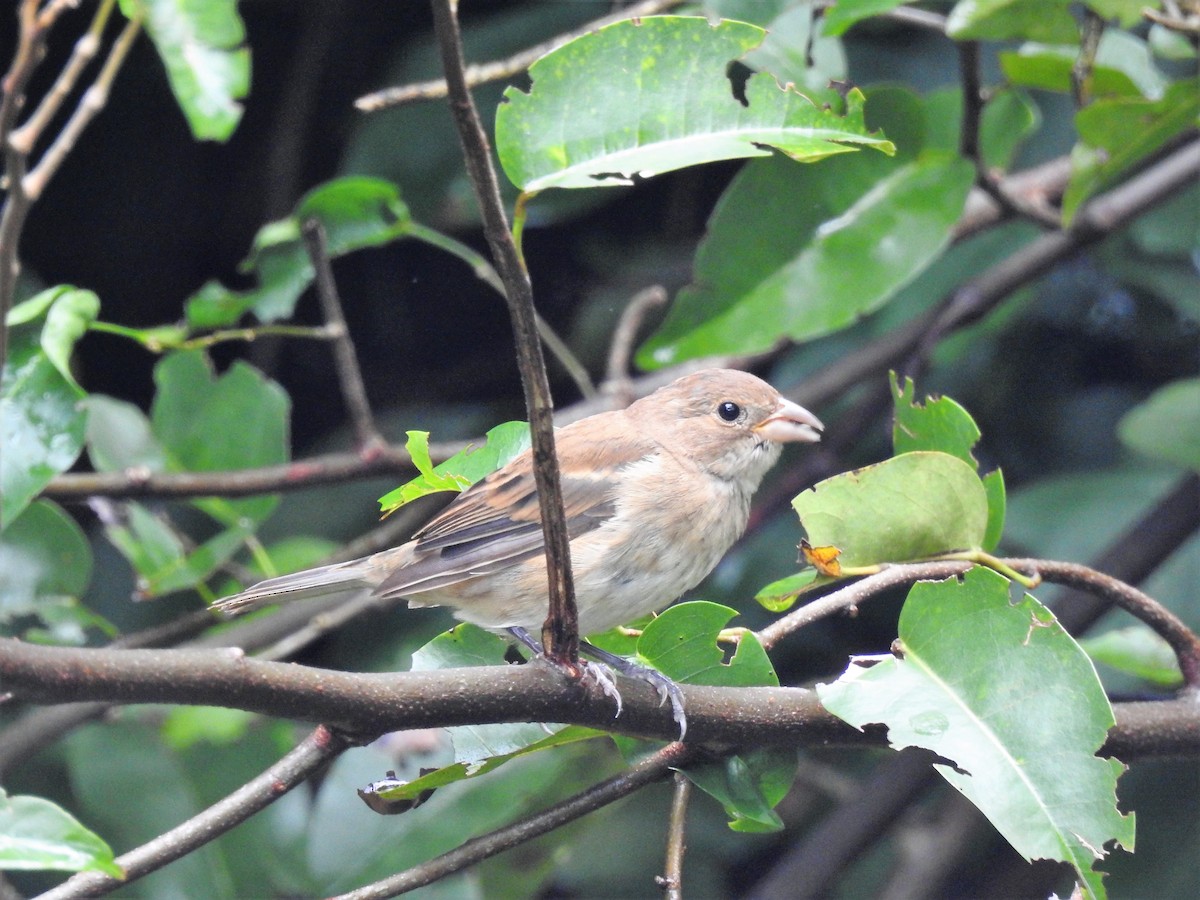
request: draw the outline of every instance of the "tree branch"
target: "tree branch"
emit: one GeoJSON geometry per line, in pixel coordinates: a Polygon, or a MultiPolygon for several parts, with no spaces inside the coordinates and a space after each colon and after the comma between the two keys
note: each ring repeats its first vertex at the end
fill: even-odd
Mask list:
{"type": "Polygon", "coordinates": [[[418,888],[552,831],[604,806],[619,800],[664,777],[671,769],[685,764],[692,753],[681,743],[672,743],[631,767],[627,770],[549,808],[485,835],[467,841],[458,848],[389,878],[342,895],[335,900],[382,900],[418,888]]]}
{"type": "Polygon", "coordinates": [[[315,273],[315,282],[327,327],[332,336],[335,366],[344,401],[356,435],[359,455],[369,457],[384,450],[386,443],[377,429],[367,396],[354,344],[350,337],[327,250],[325,229],[318,218],[310,217],[302,223],[303,240],[315,273]]]}
{"type": "Polygon", "coordinates": [[[532,452],[547,562],[549,611],[542,637],[547,657],[572,666],[578,659],[578,632],[569,547],[553,433],[552,402],[541,344],[538,338],[531,282],[513,239],[503,207],[487,139],[465,79],[461,37],[455,12],[456,0],[432,0],[435,28],[453,116],[469,174],[480,208],[485,234],[498,271],[504,283],[532,437],[532,452]]]}
{"type": "MultiPolygon", "coordinates": [[[[543,663],[396,673],[348,673],[253,659],[233,650],[123,650],[35,646],[9,638],[0,640],[0,683],[17,700],[36,703],[101,701],[125,704],[160,703],[227,706],[272,716],[328,724],[363,740],[394,730],[508,722],[564,722],[668,741],[678,734],[678,727],[651,685],[635,680],[622,684],[623,711],[617,719],[611,698],[543,663]]],[[[879,738],[863,734],[822,709],[814,691],[801,688],[724,688],[684,685],[690,737],[697,744],[813,747],[879,745],[879,738]]],[[[1183,752],[1200,756],[1200,704],[1186,698],[1149,705],[1158,713],[1151,718],[1140,703],[1132,719],[1118,719],[1119,744],[1126,759],[1183,752]]]]}
{"type": "MultiPolygon", "coordinates": [[[[505,59],[465,67],[464,79],[468,88],[509,78],[525,70],[536,60],[573,39],[610,24],[627,19],[656,14],[679,4],[684,0],[644,0],[586,24],[578,29],[560,34],[549,40],[523,50],[505,59]]],[[[441,99],[448,95],[447,81],[443,78],[429,81],[387,88],[362,96],[355,101],[355,107],[364,112],[372,112],[417,101],[441,99]]]]}
{"type": "Polygon", "coordinates": [[[126,873],[125,880],[118,880],[104,873],[93,871],[78,873],[61,885],[41,895],[41,900],[61,900],[98,896],[124,886],[195,850],[225,833],[297,786],[353,745],[346,738],[319,725],[308,737],[278,762],[247,783],[194,817],[137,848],[117,857],[116,862],[126,873]]]}

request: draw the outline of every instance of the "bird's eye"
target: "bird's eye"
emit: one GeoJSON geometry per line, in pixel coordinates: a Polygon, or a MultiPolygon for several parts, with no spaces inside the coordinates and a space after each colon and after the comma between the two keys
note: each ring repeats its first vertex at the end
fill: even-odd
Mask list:
{"type": "Polygon", "coordinates": [[[741,414],[742,410],[738,404],[731,401],[724,401],[719,404],[717,408],[717,413],[721,419],[727,422],[733,422],[737,420],[741,414]]]}

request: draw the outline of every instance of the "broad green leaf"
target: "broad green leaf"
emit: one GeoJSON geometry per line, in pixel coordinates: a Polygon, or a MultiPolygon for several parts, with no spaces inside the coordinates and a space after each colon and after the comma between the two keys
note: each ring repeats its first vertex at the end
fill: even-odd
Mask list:
{"type": "MultiPolygon", "coordinates": [[[[970,414],[949,397],[930,397],[922,404],[916,400],[916,388],[911,378],[906,378],[904,385],[899,384],[893,372],[890,376],[894,405],[893,446],[895,455],[920,450],[933,450],[947,453],[967,463],[978,470],[978,461],[972,451],[982,435],[970,414]]],[[[997,470],[981,476],[988,499],[988,524],[982,547],[989,551],[995,548],[1002,534],[1005,514],[1005,498],[1003,476],[997,470]]]]}
{"type": "Polygon", "coordinates": [[[778,678],[763,648],[753,634],[747,633],[742,636],[732,656],[726,662],[724,649],[717,642],[718,634],[738,612],[730,607],[703,601],[692,601],[671,606],[647,625],[637,643],[637,659],[662,672],[677,682],[731,687],[752,686],[779,686],[778,678]]]}
{"type": "Polygon", "coordinates": [[[83,392],[64,377],[39,345],[41,329],[31,322],[12,329],[9,334],[9,351],[0,382],[0,501],[0,531],[10,525],[53,478],[73,465],[83,446],[86,416],[78,405],[83,392]]]}
{"type": "Polygon", "coordinates": [[[964,160],[937,156],[924,157],[883,172],[876,159],[858,154],[829,160],[819,170],[776,159],[753,162],[738,175],[717,206],[696,257],[694,282],[678,294],[661,328],[638,350],[638,364],[652,368],[713,354],[747,354],[769,350],[784,337],[803,342],[847,327],[882,305],[932,261],[949,242],[951,225],[958,219],[974,176],[964,160]]]}
{"type": "Polygon", "coordinates": [[[115,863],[113,851],[101,837],[89,830],[68,812],[50,801],[36,796],[11,796],[0,788],[0,869],[11,870],[101,871],[117,879],[124,879],[124,871],[115,863]]]}
{"type": "Polygon", "coordinates": [[[1144,625],[1139,625],[1108,631],[1093,637],[1086,637],[1079,640],[1080,645],[1091,659],[1155,684],[1167,687],[1181,687],[1183,680],[1177,658],[1171,646],[1159,635],[1144,625]]]}
{"type": "Polygon", "coordinates": [[[947,34],[955,40],[1005,40],[1022,39],[1058,43],[1078,42],[1078,27],[1069,10],[1070,0],[959,0],[950,13],[946,26],[947,34]]]}
{"type": "Polygon", "coordinates": [[[711,20],[726,19],[753,24],[766,28],[777,18],[786,13],[793,4],[793,0],[702,0],[701,6],[706,16],[711,20]]]}
{"type": "Polygon", "coordinates": [[[41,614],[51,605],[62,607],[72,598],[78,598],[88,586],[92,564],[92,555],[87,539],[76,522],[53,502],[42,500],[30,504],[0,535],[0,621],[8,621],[18,617],[41,614]]]}
{"type": "Polygon", "coordinates": [[[89,459],[97,471],[121,471],[136,467],[151,472],[160,472],[166,469],[166,453],[152,431],[150,421],[138,407],[131,403],[101,394],[92,394],[83,400],[83,406],[87,413],[86,439],[89,459]]]}
{"type": "Polygon", "coordinates": [[[332,258],[403,237],[412,229],[413,222],[396,186],[386,180],[349,175],[326,182],[305,194],[290,217],[263,225],[255,237],[250,254],[240,267],[242,272],[257,276],[258,288],[246,291],[232,291],[214,281],[206,283],[186,304],[188,323],[195,328],[214,328],[233,324],[250,310],[264,323],[290,317],[299,297],[313,280],[314,272],[301,234],[301,225],[308,217],[318,217],[325,231],[328,253],[332,258]]]}
{"type": "Polygon", "coordinates": [[[245,34],[235,0],[120,0],[122,10],[128,18],[142,20],[165,66],[172,90],[196,139],[226,141],[239,123],[243,108],[237,101],[248,94],[250,83],[250,50],[243,46],[245,34]]]}
{"type": "Polygon", "coordinates": [[[903,454],[861,469],[831,477],[802,492],[792,501],[811,544],[815,546],[835,546],[841,550],[840,562],[849,568],[883,563],[909,561],[952,551],[981,548],[987,531],[988,511],[986,491],[972,466],[946,453],[922,451],[903,454]]]}
{"type": "Polygon", "coordinates": [[[188,549],[184,555],[171,560],[158,569],[139,574],[139,591],[146,598],[159,596],[194,587],[205,581],[240,550],[253,531],[251,523],[235,525],[219,532],[196,547],[188,549]]]}
{"type": "Polygon", "coordinates": [[[1200,471],[1200,378],[1179,379],[1158,389],[1148,398],[1124,416],[1118,426],[1119,437],[1126,445],[1149,456],[1200,471]]]}
{"type": "MultiPolygon", "coordinates": [[[[440,635],[413,654],[412,671],[419,671],[474,666],[506,666],[505,655],[507,640],[470,624],[461,624],[440,635]]],[[[548,730],[539,723],[503,723],[447,728],[454,746],[455,762],[471,765],[492,757],[510,756],[546,738],[548,730]]]]}
{"type": "MultiPolygon", "coordinates": [[[[1109,30],[1105,32],[1098,47],[1092,74],[1091,92],[1094,97],[1115,96],[1160,98],[1166,87],[1166,79],[1157,67],[1145,42],[1126,32],[1109,30]]],[[[1001,69],[1011,83],[1027,87],[1068,93],[1072,91],[1071,74],[1079,54],[1079,46],[1027,43],[1014,52],[1000,53],[1001,69]]]]}
{"type": "Polygon", "coordinates": [[[1063,198],[1063,211],[1066,221],[1072,219],[1082,202],[1100,190],[1116,181],[1136,163],[1162,147],[1166,142],[1190,128],[1196,127],[1200,108],[1200,78],[1173,83],[1159,101],[1125,98],[1101,99],[1079,111],[1075,118],[1080,141],[1072,152],[1073,173],[1063,198]]]}
{"type": "Polygon", "coordinates": [[[380,498],[381,510],[385,515],[422,496],[443,491],[462,491],[491,472],[500,468],[530,445],[529,427],[526,422],[514,421],[495,426],[488,431],[484,445],[480,447],[468,447],[437,466],[433,466],[428,451],[428,432],[409,431],[406,446],[420,475],[380,498]]]}
{"type": "MultiPolygon", "coordinates": [[[[280,386],[240,361],[219,377],[215,375],[205,354],[195,351],[177,351],[163,358],[155,368],[156,393],[151,410],[152,429],[168,455],[168,465],[172,471],[220,471],[259,467],[287,462],[289,446],[288,431],[289,399],[280,386]]],[[[264,496],[230,500],[208,497],[193,502],[225,525],[236,525],[244,518],[260,522],[270,515],[278,501],[278,497],[264,496]]]]}
{"type": "Polygon", "coordinates": [[[838,0],[824,15],[824,31],[831,36],[841,35],[852,25],[862,20],[891,10],[903,4],[906,0],[838,0]]]}
{"type": "Polygon", "coordinates": [[[1010,582],[994,572],[976,566],[960,579],[919,583],[911,590],[899,619],[900,651],[868,666],[856,660],[835,684],[817,686],[822,703],[836,715],[859,728],[871,723],[887,724],[892,747],[924,746],[953,764],[935,764],[937,771],[977,806],[1025,859],[1047,858],[1070,862],[1092,897],[1104,897],[1102,875],[1091,868],[1110,840],[1133,849],[1133,815],[1122,815],[1115,804],[1116,780],[1125,767],[1118,761],[1094,756],[1115,719],[1090,661],[1049,612],[1028,594],[1019,604],[1010,601],[1010,582]]]}
{"type": "Polygon", "coordinates": [[[774,808],[787,793],[795,779],[798,763],[795,751],[778,748],[760,748],[745,753],[729,756],[717,762],[686,767],[683,772],[695,785],[721,802],[730,818],[729,826],[732,830],[745,833],[779,832],[785,825],[774,808]]]}
{"type": "Polygon", "coordinates": [[[1192,60],[1197,59],[1197,48],[1190,42],[1184,34],[1156,23],[1151,26],[1148,36],[1148,43],[1155,55],[1162,59],[1171,61],[1192,60]]]}
{"type": "Polygon", "coordinates": [[[810,161],[868,146],[890,153],[895,148],[884,138],[868,132],[863,121],[862,94],[850,91],[845,117],[818,106],[765,73],[753,74],[744,85],[744,101],[736,96],[726,70],[729,64],[763,41],[764,30],[746,23],[725,21],[713,25],[703,18],[660,16],[619,22],[582,36],[545,55],[529,69],[533,87],[528,94],[510,87],[497,113],[496,140],[499,157],[510,180],[527,193],[553,187],[591,187],[624,184],[688,166],[721,160],[770,155],[773,147],[795,160],[810,161]],[[605,90],[594,89],[602,77],[605,90]]]}

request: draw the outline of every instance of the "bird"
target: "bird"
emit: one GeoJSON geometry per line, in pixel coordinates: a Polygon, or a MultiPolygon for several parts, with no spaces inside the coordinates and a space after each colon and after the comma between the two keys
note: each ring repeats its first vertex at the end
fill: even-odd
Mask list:
{"type": "MultiPolygon", "coordinates": [[[[753,494],[788,442],[818,442],[824,426],[816,416],[753,374],[733,369],[705,369],[682,376],[624,408],[591,415],[556,430],[555,436],[580,635],[597,634],[664,608],[707,576],[746,528],[753,494]]],[[[279,601],[369,593],[383,603],[404,598],[410,606],[448,606],[456,618],[497,632],[507,631],[527,646],[539,648],[529,633],[539,631],[548,611],[548,583],[543,534],[531,452],[527,450],[465,490],[403,544],[362,558],[270,578],[213,605],[227,615],[279,601]]],[[[628,675],[647,678],[671,699],[682,732],[686,727],[678,687],[648,676],[626,660],[585,644],[592,656],[628,675]]]]}

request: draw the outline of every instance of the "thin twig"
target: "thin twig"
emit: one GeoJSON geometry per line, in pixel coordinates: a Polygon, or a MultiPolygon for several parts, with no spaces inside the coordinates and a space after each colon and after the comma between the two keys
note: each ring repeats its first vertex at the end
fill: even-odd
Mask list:
{"type": "Polygon", "coordinates": [[[125,872],[125,880],[119,880],[100,872],[84,872],[71,877],[63,884],[41,895],[42,900],[58,900],[96,896],[124,886],[191,852],[225,833],[300,784],[351,746],[347,737],[319,725],[307,738],[276,763],[247,783],[194,817],[137,848],[117,857],[116,862],[125,872]]]}
{"type": "Polygon", "coordinates": [[[1175,653],[1186,685],[1194,692],[1200,692],[1200,638],[1177,616],[1161,604],[1143,592],[1121,580],[1081,564],[1037,559],[1006,559],[1005,563],[1023,571],[1037,572],[1046,581],[1083,589],[1102,597],[1125,610],[1149,626],[1170,645],[1175,653]]]}
{"type": "Polygon", "coordinates": [[[679,743],[672,743],[621,773],[551,807],[487,834],[467,841],[458,848],[398,874],[339,896],[336,900],[383,900],[421,887],[559,828],[587,814],[619,800],[663,778],[671,769],[684,765],[691,755],[687,747],[679,743]]]}
{"type": "MultiPolygon", "coordinates": [[[[560,34],[549,40],[521,51],[505,59],[482,64],[473,64],[465,67],[464,78],[467,86],[472,87],[512,77],[528,68],[536,60],[573,39],[610,24],[627,19],[651,15],[680,4],[684,0],[645,0],[593,21],[577,29],[560,34]]],[[[355,107],[364,112],[372,112],[417,101],[441,99],[447,96],[447,83],[444,78],[430,81],[387,88],[361,97],[355,101],[355,107]]]]}
{"type": "Polygon", "coordinates": [[[80,135],[107,103],[112,84],[140,31],[141,23],[138,18],[127,21],[111,50],[95,82],[85,92],[77,108],[35,167],[25,177],[24,191],[31,201],[38,199],[67,156],[74,147],[80,135]]]}
{"type": "Polygon", "coordinates": [[[1077,108],[1082,108],[1090,103],[1092,91],[1095,60],[1106,26],[1105,20],[1097,13],[1086,5],[1083,10],[1083,20],[1080,37],[1080,49],[1070,71],[1070,80],[1072,95],[1077,108]]]}
{"type": "Polygon", "coordinates": [[[489,145],[465,78],[461,37],[453,0],[432,0],[434,23],[454,119],[468,171],[479,204],[484,230],[495,264],[505,286],[505,294],[513,326],[517,362],[521,375],[532,438],[534,469],[546,551],[549,594],[549,614],[541,634],[548,658],[573,666],[578,659],[578,630],[569,547],[553,433],[552,402],[540,341],[537,334],[531,281],[515,246],[504,211],[489,145]]]}
{"type": "Polygon", "coordinates": [[[309,217],[302,224],[302,237],[315,273],[315,283],[327,328],[332,335],[334,361],[342,394],[355,434],[359,454],[367,458],[384,450],[386,443],[377,428],[367,395],[362,374],[354,344],[350,337],[327,248],[325,228],[317,217],[309,217]]]}
{"type": "Polygon", "coordinates": [[[1052,229],[1062,228],[1061,218],[1049,210],[1025,204],[1018,198],[1009,194],[988,168],[979,143],[984,97],[981,80],[978,42],[968,40],[955,43],[958,50],[963,108],[960,132],[960,154],[974,165],[976,185],[994,199],[1004,211],[1031,220],[1044,227],[1052,229]]]}
{"type": "Polygon", "coordinates": [[[686,847],[685,834],[687,811],[691,794],[691,782],[683,772],[677,770],[674,775],[674,786],[667,837],[667,848],[664,866],[664,873],[655,880],[662,887],[665,900],[683,900],[683,865],[686,847]]]}
{"type": "Polygon", "coordinates": [[[103,33],[109,17],[116,4],[116,0],[102,0],[87,31],[76,42],[69,60],[42,101],[21,127],[14,130],[10,139],[10,144],[14,150],[27,156],[32,153],[38,139],[60,108],[77,83],[82,72],[95,57],[99,50],[103,33]]]}
{"type": "Polygon", "coordinates": [[[605,386],[610,393],[614,393],[627,403],[632,401],[629,367],[635,341],[647,313],[666,304],[669,296],[662,285],[653,285],[636,293],[622,311],[612,336],[606,369],[605,386]]]}

